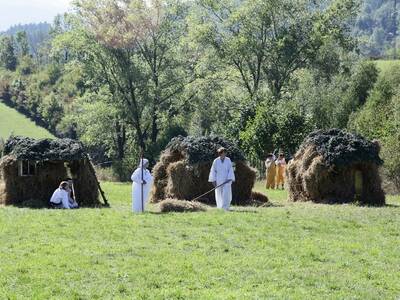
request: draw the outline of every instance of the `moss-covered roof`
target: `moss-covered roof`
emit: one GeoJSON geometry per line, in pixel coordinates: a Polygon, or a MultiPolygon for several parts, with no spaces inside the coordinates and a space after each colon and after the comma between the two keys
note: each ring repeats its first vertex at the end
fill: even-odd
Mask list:
{"type": "Polygon", "coordinates": [[[13,155],[18,159],[40,161],[66,161],[79,160],[85,158],[86,153],[81,142],[70,139],[58,139],[54,140],[48,139],[42,139],[38,140],[30,138],[18,136],[12,136],[6,141],[3,152],[4,155],[13,155]]]}
{"type": "Polygon", "coordinates": [[[310,145],[315,145],[317,151],[325,160],[327,165],[343,166],[356,163],[371,162],[375,163],[379,165],[383,164],[382,160],[379,156],[379,144],[369,141],[362,136],[338,129],[331,129],[329,130],[319,130],[312,133],[306,138],[301,147],[306,147],[310,145]]]}
{"type": "Polygon", "coordinates": [[[166,148],[167,151],[178,151],[183,154],[186,158],[189,164],[193,164],[212,161],[217,157],[217,150],[221,147],[227,148],[227,156],[233,161],[246,161],[243,152],[239,149],[237,145],[220,137],[187,137],[177,136],[179,137],[173,138],[166,148]]]}

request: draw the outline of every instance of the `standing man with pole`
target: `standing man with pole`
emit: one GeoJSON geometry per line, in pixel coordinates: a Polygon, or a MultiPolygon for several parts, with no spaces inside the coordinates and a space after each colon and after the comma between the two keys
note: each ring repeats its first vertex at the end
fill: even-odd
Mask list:
{"type": "Polygon", "coordinates": [[[140,213],[144,211],[146,205],[153,180],[153,178],[150,172],[147,168],[149,164],[148,160],[144,158],[141,158],[138,168],[134,171],[131,177],[132,183],[133,181],[132,188],[132,211],[140,213]]]}
{"type": "Polygon", "coordinates": [[[142,210],[140,211],[144,212],[144,181],[144,173],[143,166],[144,168],[143,153],[143,149],[141,149],[141,159],[140,157],[141,165],[141,208],[142,210]]]}
{"type": "Polygon", "coordinates": [[[215,159],[212,165],[209,176],[209,182],[213,183],[214,187],[216,187],[215,191],[215,195],[217,206],[217,208],[224,209],[225,211],[229,211],[232,198],[232,191],[231,184],[235,181],[235,177],[233,168],[231,160],[226,156],[226,149],[223,147],[217,150],[219,157],[215,159]]]}

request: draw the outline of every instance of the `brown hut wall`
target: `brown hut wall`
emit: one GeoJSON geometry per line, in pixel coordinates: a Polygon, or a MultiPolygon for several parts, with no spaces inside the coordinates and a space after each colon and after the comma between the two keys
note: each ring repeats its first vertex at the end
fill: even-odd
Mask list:
{"type": "Polygon", "coordinates": [[[42,162],[37,164],[35,176],[19,176],[18,160],[6,157],[2,159],[1,167],[2,171],[2,181],[0,195],[0,202],[6,205],[21,205],[26,201],[34,200],[36,206],[46,206],[52,194],[59,184],[61,180],[67,176],[67,170],[62,162],[42,162]]]}
{"type": "Polygon", "coordinates": [[[87,159],[82,159],[71,162],[67,164],[71,172],[72,177],[74,181],[74,187],[76,195],[76,199],[80,206],[96,206],[100,204],[99,199],[99,193],[97,184],[97,180],[93,172],[94,172],[91,162],[87,159]]]}
{"type": "Polygon", "coordinates": [[[355,171],[361,171],[363,178],[362,194],[359,200],[361,204],[374,205],[383,205],[385,201],[384,193],[381,187],[381,181],[377,165],[372,162],[351,164],[339,167],[332,166],[328,167],[322,156],[317,153],[316,149],[312,146],[300,149],[288,166],[286,174],[287,178],[287,185],[289,189],[289,200],[294,201],[309,201],[327,203],[350,203],[355,201],[355,171]]]}

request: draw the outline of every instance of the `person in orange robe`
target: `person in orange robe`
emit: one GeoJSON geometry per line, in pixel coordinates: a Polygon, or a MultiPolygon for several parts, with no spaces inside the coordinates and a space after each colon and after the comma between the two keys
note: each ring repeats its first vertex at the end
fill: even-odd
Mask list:
{"type": "Polygon", "coordinates": [[[280,185],[284,190],[285,176],[286,162],[285,158],[284,153],[281,152],[279,155],[278,159],[275,161],[276,169],[277,167],[276,176],[276,188],[278,189],[280,185]]]}

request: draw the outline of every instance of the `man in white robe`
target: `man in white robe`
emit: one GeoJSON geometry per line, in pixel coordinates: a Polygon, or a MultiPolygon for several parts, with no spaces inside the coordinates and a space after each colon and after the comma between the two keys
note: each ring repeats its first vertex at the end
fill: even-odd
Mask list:
{"type": "Polygon", "coordinates": [[[226,156],[226,149],[220,148],[218,151],[219,157],[213,161],[209,176],[209,182],[212,182],[215,187],[220,186],[215,191],[215,196],[216,200],[217,208],[227,211],[229,210],[232,199],[232,191],[231,184],[235,181],[235,177],[233,168],[231,160],[226,156]]]}
{"type": "Polygon", "coordinates": [[[59,188],[56,189],[53,194],[50,200],[50,205],[55,208],[59,208],[70,209],[68,191],[67,193],[68,183],[64,181],[62,183],[61,181],[59,188]]]}
{"type": "Polygon", "coordinates": [[[133,181],[132,188],[132,212],[144,212],[145,207],[146,205],[153,180],[153,178],[150,172],[147,168],[150,162],[146,159],[142,159],[139,164],[138,168],[134,171],[131,177],[132,183],[133,181]],[[143,170],[141,169],[143,165],[143,170]],[[143,193],[141,192],[143,188],[143,193]],[[143,195],[143,200],[142,198],[143,195]]]}

